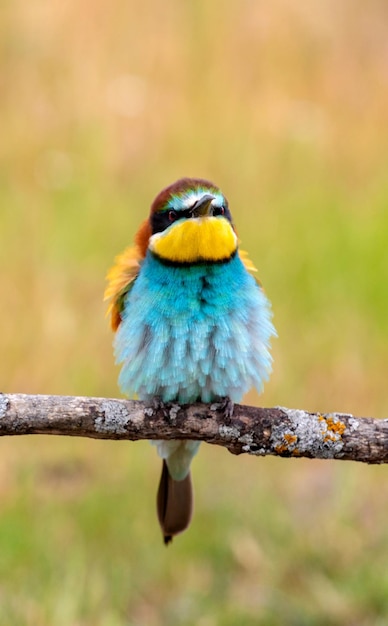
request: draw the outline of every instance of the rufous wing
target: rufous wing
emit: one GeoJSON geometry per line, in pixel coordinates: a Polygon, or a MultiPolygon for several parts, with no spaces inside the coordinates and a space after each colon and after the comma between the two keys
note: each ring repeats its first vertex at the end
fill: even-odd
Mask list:
{"type": "Polygon", "coordinates": [[[111,319],[111,326],[113,331],[116,331],[121,322],[121,316],[124,305],[124,300],[126,295],[130,290],[139,272],[142,256],[137,247],[129,247],[122,253],[115,258],[115,263],[109,271],[107,275],[108,284],[104,294],[104,300],[109,300],[107,314],[111,319]]]}
{"type": "MultiPolygon", "coordinates": [[[[247,270],[252,274],[258,270],[250,259],[247,252],[243,250],[239,249],[239,255],[242,262],[247,270]]],[[[254,277],[259,286],[261,287],[261,282],[256,276],[254,277]]]]}

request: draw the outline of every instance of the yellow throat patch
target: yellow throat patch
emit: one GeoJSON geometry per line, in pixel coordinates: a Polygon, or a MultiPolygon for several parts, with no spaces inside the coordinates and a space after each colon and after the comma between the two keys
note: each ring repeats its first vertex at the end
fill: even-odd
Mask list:
{"type": "Polygon", "coordinates": [[[154,234],[149,241],[149,248],[161,258],[174,263],[193,263],[201,261],[215,262],[229,259],[237,248],[237,237],[229,221],[223,218],[210,216],[197,218],[181,219],[163,232],[154,234]]]}

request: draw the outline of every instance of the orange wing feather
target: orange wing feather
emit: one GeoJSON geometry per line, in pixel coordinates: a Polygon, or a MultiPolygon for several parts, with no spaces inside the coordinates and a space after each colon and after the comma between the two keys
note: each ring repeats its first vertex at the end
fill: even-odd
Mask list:
{"type": "Polygon", "coordinates": [[[241,259],[242,262],[247,270],[252,273],[253,272],[257,272],[257,268],[255,267],[253,263],[250,259],[247,252],[243,250],[239,249],[239,255],[241,259]]]}
{"type": "MultiPolygon", "coordinates": [[[[257,270],[257,269],[253,263],[250,259],[247,252],[243,250],[239,249],[239,255],[241,259],[241,260],[245,267],[251,274],[258,271],[257,270]]],[[[262,287],[260,280],[256,277],[254,277],[259,286],[262,287]]]]}
{"type": "Polygon", "coordinates": [[[127,293],[138,274],[142,257],[139,251],[138,247],[131,247],[126,249],[123,253],[116,257],[114,266],[110,269],[107,275],[108,285],[105,291],[104,300],[110,300],[107,313],[111,318],[111,326],[113,331],[116,331],[121,322],[121,315],[123,300],[126,293],[127,293]]]}
{"type": "Polygon", "coordinates": [[[107,312],[107,315],[111,317],[111,326],[113,331],[116,331],[121,322],[121,315],[124,297],[131,287],[139,272],[142,260],[145,258],[148,246],[149,237],[151,236],[151,228],[148,218],[142,224],[135,237],[135,246],[127,248],[124,252],[115,258],[115,264],[109,271],[107,275],[108,285],[105,291],[104,300],[110,300],[107,312]]]}

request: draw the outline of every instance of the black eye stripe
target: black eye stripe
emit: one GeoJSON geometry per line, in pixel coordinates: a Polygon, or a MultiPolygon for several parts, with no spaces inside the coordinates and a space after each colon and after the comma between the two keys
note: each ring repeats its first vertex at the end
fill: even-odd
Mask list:
{"type": "Polygon", "coordinates": [[[176,211],[177,217],[176,219],[186,218],[190,218],[192,215],[192,208],[190,208],[188,209],[176,211]]]}
{"type": "MultiPolygon", "coordinates": [[[[152,234],[158,233],[163,231],[177,221],[181,219],[187,219],[192,217],[192,207],[187,209],[176,211],[169,208],[152,214],[150,220],[151,222],[152,234]]],[[[219,216],[221,215],[232,222],[231,215],[227,204],[225,203],[222,207],[214,206],[214,215],[219,216]]]]}

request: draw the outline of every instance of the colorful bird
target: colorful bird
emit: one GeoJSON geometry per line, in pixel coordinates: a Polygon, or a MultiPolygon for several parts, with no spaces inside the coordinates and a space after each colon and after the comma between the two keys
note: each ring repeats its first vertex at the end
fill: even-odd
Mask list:
{"type": "MultiPolygon", "coordinates": [[[[198,401],[207,403],[217,401],[238,402],[251,387],[261,390],[271,371],[270,338],[276,334],[273,324],[270,304],[260,285],[250,273],[256,269],[238,246],[238,240],[226,198],[214,184],[204,179],[183,178],[161,191],[152,204],[149,217],[141,226],[135,238],[135,247],[127,249],[118,257],[109,273],[105,297],[110,300],[109,309],[112,328],[116,332],[114,343],[116,361],[122,365],[118,384],[125,394],[136,394],[139,400],[186,404],[198,401]]],[[[199,441],[154,441],[163,464],[157,499],[158,516],[166,545],[189,525],[192,512],[192,491],[190,475],[190,464],[199,447],[199,441]]]]}

